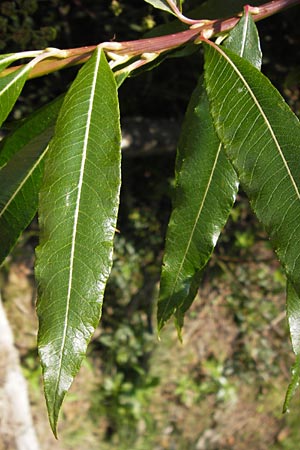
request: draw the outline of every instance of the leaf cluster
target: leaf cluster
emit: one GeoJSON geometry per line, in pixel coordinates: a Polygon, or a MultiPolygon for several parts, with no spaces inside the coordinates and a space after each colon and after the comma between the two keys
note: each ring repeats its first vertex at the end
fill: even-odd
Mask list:
{"type": "MultiPolygon", "coordinates": [[[[180,57],[197,53],[201,43],[204,53],[204,73],[200,75],[187,109],[178,144],[175,168],[175,184],[172,209],[167,231],[157,310],[158,332],[172,316],[180,337],[185,314],[194,300],[205,268],[231,212],[240,184],[245,192],[258,219],[263,224],[288,280],[287,311],[293,348],[297,359],[284,407],[286,411],[299,377],[300,281],[300,187],[298,154],[300,138],[300,122],[270,81],[260,72],[262,59],[259,37],[253,18],[261,18],[283,7],[276,1],[257,8],[245,6],[243,15],[225,20],[190,19],[182,13],[182,3],[171,0],[148,0],[152,5],[172,14],[183,23],[183,31],[130,42],[105,42],[96,46],[64,50],[49,48],[44,50],[5,54],[0,57],[0,124],[6,120],[29,77],[36,76],[73,64],[84,63],[67,92],[33,114],[2,142],[0,152],[0,228],[1,238],[0,259],[2,263],[38,209],[40,232],[40,241],[36,251],[35,273],[38,285],[37,311],[39,319],[38,345],[43,372],[45,394],[51,427],[56,436],[59,412],[64,398],[78,372],[91,338],[100,320],[104,293],[113,262],[113,251],[120,199],[122,154],[118,92],[127,77],[155,67],[167,57],[180,57]],[[29,59],[28,63],[16,67],[11,65],[24,58],[29,59]],[[215,42],[212,37],[222,32],[215,42]]],[[[222,12],[218,1],[200,5],[201,13],[222,12]]],[[[116,344],[108,341],[105,345],[112,350],[116,344]]],[[[35,2],[26,5],[34,12],[35,2]]],[[[121,340],[128,332],[122,329],[121,340]]],[[[129,356],[120,352],[118,358],[129,356]]]]}

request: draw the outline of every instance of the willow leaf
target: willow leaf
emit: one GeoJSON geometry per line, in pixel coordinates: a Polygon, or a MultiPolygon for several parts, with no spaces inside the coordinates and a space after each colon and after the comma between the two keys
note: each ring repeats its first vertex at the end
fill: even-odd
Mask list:
{"type": "Polygon", "coordinates": [[[291,374],[291,380],[287,390],[283,407],[283,412],[287,411],[290,403],[299,385],[300,377],[300,300],[299,296],[296,292],[291,283],[288,280],[287,285],[287,298],[286,305],[288,322],[290,334],[292,345],[293,350],[296,356],[296,361],[292,367],[291,374]]]}
{"type": "Polygon", "coordinates": [[[6,76],[0,79],[0,127],[12,109],[24,85],[32,66],[29,64],[24,67],[13,73],[6,76]]]}
{"type": "Polygon", "coordinates": [[[38,195],[42,178],[44,158],[46,154],[46,149],[54,131],[54,126],[62,101],[62,97],[41,108],[33,114],[16,129],[12,134],[8,136],[1,142],[0,153],[0,266],[15,244],[19,236],[31,221],[37,211],[38,201],[38,195]]]}
{"type": "Polygon", "coordinates": [[[295,362],[292,367],[291,372],[291,380],[287,390],[284,402],[283,409],[283,413],[289,412],[288,411],[288,409],[291,401],[295,393],[299,386],[300,374],[300,354],[298,354],[297,353],[295,362]]]}
{"type": "Polygon", "coordinates": [[[1,265],[22,232],[31,221],[37,211],[38,195],[43,173],[43,163],[47,150],[47,145],[53,133],[51,129],[48,129],[36,138],[30,141],[22,150],[18,152],[0,172],[0,265],[1,265]]]}
{"type": "Polygon", "coordinates": [[[19,58],[15,55],[17,54],[11,53],[13,54],[8,54],[0,55],[0,72],[1,72],[11,64],[19,58]]]}
{"type": "MultiPolygon", "coordinates": [[[[237,175],[226,157],[219,139],[215,131],[209,108],[206,92],[201,78],[189,104],[178,145],[176,167],[176,190],[174,203],[167,234],[161,279],[160,295],[158,305],[158,328],[160,329],[172,314],[175,314],[177,327],[179,334],[182,327],[184,314],[191,304],[197,292],[203,269],[210,257],[220,233],[226,222],[234,201],[238,187],[237,175]]],[[[245,14],[230,34],[226,42],[227,46],[257,64],[261,59],[261,54],[258,35],[254,22],[249,14],[245,14]]]]}
{"type": "Polygon", "coordinates": [[[105,285],[111,268],[113,240],[115,230],[119,200],[120,180],[121,138],[120,133],[117,88],[114,77],[102,51],[98,47],[90,60],[82,67],[66,96],[58,118],[55,135],[50,144],[45,170],[44,180],[40,196],[40,216],[41,238],[37,253],[36,275],[38,280],[39,352],[43,369],[45,392],[50,422],[55,435],[59,412],[63,399],[79,369],[89,341],[99,321],[105,285]]]}
{"type": "Polygon", "coordinates": [[[218,133],[225,146],[228,155],[239,175],[240,180],[256,214],[267,230],[279,258],[298,295],[300,292],[300,186],[298,157],[300,142],[300,126],[299,121],[267,78],[250,64],[232,53],[221,49],[212,43],[205,46],[205,75],[212,113],[218,133]]]}
{"type": "MultiPolygon", "coordinates": [[[[44,134],[46,129],[54,126],[61,106],[63,101],[63,97],[62,95],[48,104],[40,108],[32,114],[25,120],[21,122],[19,126],[3,139],[0,144],[0,169],[18,152],[26,145],[30,143],[30,141],[36,139],[39,135],[44,134]]],[[[48,143],[48,135],[46,132],[45,137],[45,148],[48,143]]],[[[49,136],[51,136],[50,132],[49,136]]]]}

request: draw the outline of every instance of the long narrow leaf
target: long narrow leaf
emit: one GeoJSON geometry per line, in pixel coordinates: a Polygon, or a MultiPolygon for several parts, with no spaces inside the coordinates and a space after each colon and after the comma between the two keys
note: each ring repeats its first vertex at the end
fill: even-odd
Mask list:
{"type": "Polygon", "coordinates": [[[30,223],[37,210],[38,202],[38,195],[42,179],[43,163],[49,141],[53,135],[55,122],[63,99],[61,97],[36,111],[15,130],[1,142],[0,149],[0,266],[23,231],[30,223]]]}
{"type": "Polygon", "coordinates": [[[296,360],[292,367],[291,372],[291,380],[287,389],[287,390],[283,407],[283,413],[287,412],[291,401],[296,391],[299,386],[300,376],[300,298],[293,287],[291,282],[287,281],[287,297],[286,304],[287,314],[289,329],[291,340],[293,350],[296,356],[296,360]]]}
{"type": "Polygon", "coordinates": [[[43,173],[43,164],[47,149],[47,145],[53,133],[51,129],[48,129],[33,140],[12,158],[9,162],[0,172],[0,265],[1,265],[22,232],[31,221],[37,210],[38,195],[43,173]]]}
{"type": "Polygon", "coordinates": [[[50,422],[55,435],[59,412],[63,399],[80,367],[87,345],[99,321],[104,290],[112,262],[112,249],[119,201],[120,179],[120,132],[116,82],[103,53],[98,47],[90,60],[83,66],[67,94],[58,119],[55,136],[50,145],[45,171],[44,181],[40,197],[40,216],[41,236],[40,245],[37,250],[36,274],[39,286],[38,310],[39,322],[39,331],[38,342],[44,377],[44,385],[50,422]]]}
{"type": "Polygon", "coordinates": [[[227,153],[238,173],[243,187],[250,199],[253,209],[268,232],[277,254],[298,295],[300,292],[300,184],[298,158],[300,143],[300,126],[299,121],[289,108],[277,91],[263,75],[249,63],[230,52],[221,49],[212,43],[205,46],[205,77],[213,116],[218,133],[226,148],[227,153]]]}
{"type": "MultiPolygon", "coordinates": [[[[57,117],[63,101],[63,96],[60,96],[48,104],[40,108],[33,113],[25,120],[21,122],[21,124],[2,140],[0,144],[0,169],[18,152],[26,145],[30,143],[31,140],[35,139],[40,135],[44,133],[47,128],[54,127],[57,117]]],[[[48,142],[46,139],[45,143],[45,147],[47,146],[48,142]]]]}
{"type": "Polygon", "coordinates": [[[291,401],[296,391],[299,387],[300,373],[300,354],[298,354],[297,353],[295,362],[292,367],[291,372],[291,380],[287,390],[284,402],[283,409],[283,413],[289,412],[288,411],[288,409],[291,401]]]}
{"type": "MultiPolygon", "coordinates": [[[[221,230],[225,224],[233,204],[238,187],[238,181],[234,170],[226,157],[219,139],[215,131],[202,78],[201,78],[188,107],[178,147],[176,166],[176,191],[173,210],[168,229],[161,281],[160,296],[158,304],[158,328],[161,329],[163,325],[170,316],[175,313],[179,334],[183,323],[183,317],[193,300],[198,288],[203,269],[210,257],[216,243],[221,230]]],[[[254,23],[250,15],[246,14],[229,36],[226,45],[247,58],[253,63],[261,62],[261,55],[257,31],[254,23]]]]}
{"type": "Polygon", "coordinates": [[[9,75],[0,79],[0,127],[4,121],[7,117],[14,105],[17,99],[18,98],[27,78],[28,74],[32,67],[28,63],[28,65],[9,75]]]}
{"type": "MultiPolygon", "coordinates": [[[[35,58],[23,67],[16,71],[0,79],[0,127],[12,109],[16,101],[19,96],[29,74],[33,67],[39,62],[49,57],[52,55],[51,51],[46,51],[40,54],[35,58]]],[[[2,70],[7,64],[7,60],[5,57],[2,61],[2,70]]],[[[0,60],[0,70],[1,68],[1,58],[0,60]]],[[[10,58],[10,55],[7,57],[10,58]]]]}

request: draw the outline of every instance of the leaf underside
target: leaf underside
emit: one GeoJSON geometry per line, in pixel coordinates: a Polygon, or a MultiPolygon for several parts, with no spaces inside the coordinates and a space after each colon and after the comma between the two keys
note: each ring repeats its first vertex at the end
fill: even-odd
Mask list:
{"type": "MultiPolygon", "coordinates": [[[[176,189],[174,202],[166,239],[166,245],[161,278],[160,293],[158,305],[158,329],[160,330],[166,321],[175,313],[177,327],[179,334],[182,327],[184,314],[191,304],[196,294],[204,268],[208,261],[215,246],[220,233],[226,222],[234,202],[238,187],[238,180],[235,172],[231,164],[227,159],[219,139],[215,131],[209,108],[206,92],[201,77],[188,107],[177,150],[176,173],[176,189]]],[[[261,60],[261,54],[258,35],[254,22],[249,15],[245,15],[231,32],[225,44],[254,63],[258,64],[261,60]]]]}
{"type": "Polygon", "coordinates": [[[55,436],[59,411],[64,397],[78,371],[88,343],[99,322],[105,285],[109,274],[112,262],[112,249],[119,201],[120,177],[121,143],[117,89],[114,77],[102,51],[98,47],[90,60],[83,66],[66,96],[58,119],[54,138],[51,142],[45,166],[44,180],[40,196],[40,216],[41,238],[37,253],[36,274],[39,294],[37,308],[39,319],[38,345],[43,371],[45,392],[50,422],[55,436]]]}

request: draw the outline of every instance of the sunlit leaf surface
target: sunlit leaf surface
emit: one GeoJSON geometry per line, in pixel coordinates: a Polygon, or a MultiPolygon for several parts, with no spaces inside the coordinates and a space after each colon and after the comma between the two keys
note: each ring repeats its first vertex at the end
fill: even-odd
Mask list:
{"type": "Polygon", "coordinates": [[[267,230],[277,254],[297,292],[300,293],[300,181],[298,157],[300,146],[300,126],[299,121],[277,91],[263,75],[249,63],[230,52],[218,48],[214,44],[205,46],[206,63],[205,68],[206,83],[211,104],[211,109],[219,135],[225,145],[227,153],[238,173],[240,180],[256,214],[267,230]]]}
{"type": "Polygon", "coordinates": [[[40,216],[41,238],[37,253],[36,274],[39,286],[38,312],[39,320],[39,352],[43,368],[45,392],[51,426],[55,434],[59,411],[64,397],[78,371],[88,343],[99,321],[104,290],[112,262],[112,249],[119,201],[120,179],[120,140],[119,113],[115,80],[103,53],[98,47],[90,60],[83,66],[65,98],[58,120],[54,138],[50,144],[49,152],[45,166],[45,175],[40,197],[40,216]]]}

